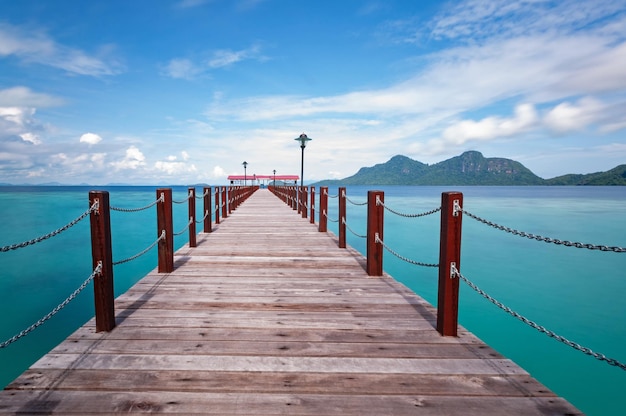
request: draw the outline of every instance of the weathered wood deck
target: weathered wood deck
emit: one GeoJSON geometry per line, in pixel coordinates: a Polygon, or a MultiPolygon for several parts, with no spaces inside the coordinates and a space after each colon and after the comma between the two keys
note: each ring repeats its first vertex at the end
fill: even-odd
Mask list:
{"type": "Polygon", "coordinates": [[[382,278],[368,277],[364,270],[365,259],[353,249],[339,249],[334,235],[322,233],[267,191],[259,190],[209,234],[198,234],[198,248],[183,247],[175,255],[176,270],[170,274],[157,274],[156,269],[116,300],[117,327],[110,333],[95,333],[93,320],[88,322],[0,393],[0,414],[97,414],[139,412],[235,415],[270,415],[287,414],[310,415],[568,415],[580,412],[461,327],[458,338],[440,336],[434,328],[436,312],[433,307],[385,274],[382,278]]]}

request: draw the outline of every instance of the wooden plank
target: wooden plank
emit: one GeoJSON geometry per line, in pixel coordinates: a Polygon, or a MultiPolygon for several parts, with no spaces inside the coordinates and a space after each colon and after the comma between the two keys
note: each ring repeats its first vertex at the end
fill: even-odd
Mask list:
{"type": "Polygon", "coordinates": [[[554,393],[549,391],[529,375],[512,375],[505,377],[498,375],[457,375],[405,374],[306,373],[237,372],[199,371],[153,371],[121,370],[117,371],[95,370],[75,370],[66,374],[60,369],[40,369],[28,371],[7,388],[23,390],[37,389],[52,385],[61,390],[140,391],[225,392],[336,394],[360,394],[407,395],[418,393],[429,395],[501,396],[524,397],[534,396],[541,397],[554,397],[554,393]]]}
{"type": "Polygon", "coordinates": [[[461,414],[467,416],[483,416],[488,414],[533,416],[538,415],[573,415],[582,413],[572,411],[571,405],[559,398],[528,397],[466,396],[394,395],[268,394],[163,392],[87,391],[83,392],[67,391],[50,391],[40,398],[35,390],[16,391],[0,404],[0,411],[7,409],[17,409],[21,413],[92,414],[96,410],[100,413],[170,413],[232,415],[292,414],[317,416],[322,415],[401,415],[416,414],[432,416],[461,414]]]}

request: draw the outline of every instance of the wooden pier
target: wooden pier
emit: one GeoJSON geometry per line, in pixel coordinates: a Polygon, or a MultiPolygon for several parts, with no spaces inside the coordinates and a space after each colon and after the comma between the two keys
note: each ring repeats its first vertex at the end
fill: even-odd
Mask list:
{"type": "Polygon", "coordinates": [[[321,232],[267,190],[259,190],[211,232],[198,234],[196,248],[183,247],[175,253],[175,269],[171,274],[153,271],[115,301],[117,327],[110,332],[96,333],[93,318],[35,364],[0,393],[0,414],[64,414],[163,413],[234,415],[462,415],[569,415],[582,414],[564,399],[556,396],[517,365],[502,356],[461,327],[457,337],[442,337],[435,329],[437,313],[433,307],[389,276],[369,277],[365,271],[365,258],[349,247],[340,250],[336,236],[321,232]]]}

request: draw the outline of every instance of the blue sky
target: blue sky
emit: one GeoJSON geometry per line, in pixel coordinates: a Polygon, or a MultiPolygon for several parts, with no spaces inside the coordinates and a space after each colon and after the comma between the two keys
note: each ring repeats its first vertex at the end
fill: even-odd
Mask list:
{"type": "Polygon", "coordinates": [[[505,157],[520,161],[541,177],[606,170],[626,162],[626,2],[622,0],[571,1],[511,0],[428,1],[379,0],[303,1],[281,0],[24,0],[0,0],[0,183],[106,183],[157,184],[225,183],[228,174],[243,174],[243,160],[249,162],[247,174],[300,174],[300,148],[294,140],[302,131],[312,138],[305,151],[305,181],[346,177],[400,153],[425,163],[436,163],[469,150],[479,150],[487,157],[505,157]]]}

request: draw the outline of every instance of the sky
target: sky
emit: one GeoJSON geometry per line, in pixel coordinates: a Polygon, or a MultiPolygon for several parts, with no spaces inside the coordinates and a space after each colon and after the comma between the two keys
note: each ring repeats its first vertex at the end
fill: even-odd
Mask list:
{"type": "Polygon", "coordinates": [[[243,162],[247,161],[247,175],[300,174],[301,150],[295,138],[305,132],[311,140],[304,151],[304,182],[349,177],[363,167],[382,163],[400,154],[430,165],[475,149],[487,157],[502,157],[517,160],[543,178],[608,170],[626,162],[626,0],[477,0],[455,1],[406,0],[89,0],[0,0],[0,183],[29,184],[56,182],[67,184],[226,184],[228,175],[244,175],[243,162]]]}

